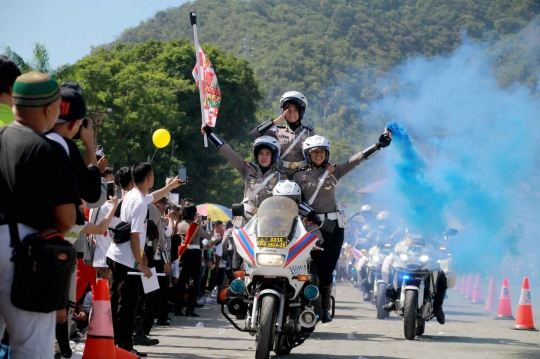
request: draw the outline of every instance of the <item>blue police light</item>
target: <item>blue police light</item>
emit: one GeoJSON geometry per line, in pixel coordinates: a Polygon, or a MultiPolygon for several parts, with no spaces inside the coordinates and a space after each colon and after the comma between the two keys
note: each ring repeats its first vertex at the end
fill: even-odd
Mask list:
{"type": "Polygon", "coordinates": [[[317,299],[317,298],[319,295],[319,291],[317,287],[313,285],[308,285],[304,290],[304,295],[306,298],[307,299],[311,301],[317,299]]]}
{"type": "Polygon", "coordinates": [[[409,279],[410,277],[406,275],[404,275],[403,278],[405,279],[409,279]]]}
{"type": "Polygon", "coordinates": [[[237,294],[238,294],[244,291],[245,287],[245,284],[243,280],[239,279],[236,279],[232,281],[230,287],[231,291],[237,294]]]}

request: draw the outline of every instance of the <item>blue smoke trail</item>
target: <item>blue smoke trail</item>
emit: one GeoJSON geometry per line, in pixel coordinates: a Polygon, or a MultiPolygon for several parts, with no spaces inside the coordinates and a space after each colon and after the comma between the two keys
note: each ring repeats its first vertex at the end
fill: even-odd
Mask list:
{"type": "MultiPolygon", "coordinates": [[[[538,176],[537,155],[540,151],[538,116],[540,112],[540,101],[527,88],[517,85],[502,89],[494,75],[493,69],[504,50],[473,42],[465,37],[461,46],[451,55],[432,59],[420,58],[409,59],[390,75],[387,85],[393,91],[387,91],[384,98],[371,105],[372,110],[392,118],[395,122],[386,124],[393,134],[393,140],[386,157],[391,184],[382,196],[391,206],[390,211],[405,221],[409,227],[426,235],[441,233],[451,225],[461,230],[454,242],[455,259],[470,269],[493,268],[510,252],[519,236],[515,236],[516,228],[525,223],[529,233],[537,233],[538,226],[532,213],[540,213],[533,182],[538,176]],[[532,198],[528,198],[523,189],[531,187],[532,198]]],[[[521,244],[522,249],[535,238],[525,236],[521,244]]],[[[535,39],[540,38],[540,31],[535,31],[535,39]]]]}

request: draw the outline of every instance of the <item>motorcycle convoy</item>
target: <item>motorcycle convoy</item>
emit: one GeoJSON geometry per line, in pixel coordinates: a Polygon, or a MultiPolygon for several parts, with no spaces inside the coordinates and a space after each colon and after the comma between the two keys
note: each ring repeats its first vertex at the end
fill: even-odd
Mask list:
{"type": "MultiPolygon", "coordinates": [[[[256,214],[243,228],[235,229],[233,237],[236,249],[243,260],[243,270],[234,273],[235,278],[228,287],[221,290],[218,301],[223,315],[237,330],[248,333],[256,338],[256,359],[268,358],[271,350],[278,355],[286,355],[310,337],[321,317],[321,300],[319,293],[317,276],[310,273],[310,251],[321,250],[317,230],[332,232],[335,221],[326,220],[316,229],[309,231],[299,213],[298,203],[285,196],[273,196],[263,201],[256,214]]],[[[364,299],[376,306],[376,318],[386,319],[393,310],[403,321],[405,338],[411,340],[424,333],[425,323],[435,317],[433,302],[440,276],[446,276],[448,288],[455,284],[455,276],[452,272],[452,259],[444,250],[450,236],[456,235],[457,230],[450,230],[435,240],[426,239],[418,235],[399,230],[389,236],[384,224],[389,212],[382,212],[376,217],[380,227],[372,231],[370,240],[359,241],[361,247],[371,244],[370,248],[355,248],[362,258],[357,263],[363,266],[355,269],[362,281],[355,278],[364,294],[364,299]]],[[[332,317],[335,310],[335,287],[332,296],[332,317]]],[[[233,215],[242,215],[242,209],[233,209],[233,215]]]]}

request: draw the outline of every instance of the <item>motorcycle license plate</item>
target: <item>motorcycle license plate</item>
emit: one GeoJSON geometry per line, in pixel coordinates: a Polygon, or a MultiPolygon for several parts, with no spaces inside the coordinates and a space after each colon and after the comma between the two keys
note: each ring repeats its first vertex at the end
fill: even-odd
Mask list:
{"type": "Polygon", "coordinates": [[[257,246],[261,248],[286,248],[288,244],[287,241],[287,237],[259,237],[257,241],[257,246]]]}

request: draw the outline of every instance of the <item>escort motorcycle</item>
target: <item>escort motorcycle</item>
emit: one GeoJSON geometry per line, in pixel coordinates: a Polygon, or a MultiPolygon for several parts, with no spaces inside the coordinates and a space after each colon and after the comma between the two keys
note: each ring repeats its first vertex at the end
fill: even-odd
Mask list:
{"type": "Polygon", "coordinates": [[[382,275],[382,265],[385,259],[390,253],[390,243],[380,243],[373,246],[369,249],[368,256],[366,278],[362,284],[364,292],[369,294],[369,299],[372,304],[377,309],[377,319],[386,319],[390,314],[382,308],[387,302],[385,291],[388,284],[384,282],[382,275]]]}
{"type": "MultiPolygon", "coordinates": [[[[421,235],[408,234],[403,240],[396,244],[393,254],[394,258],[391,266],[395,291],[386,291],[386,295],[390,300],[395,299],[396,312],[404,324],[404,335],[406,339],[412,340],[417,336],[421,336],[424,332],[426,322],[435,317],[433,309],[433,299],[437,289],[438,276],[446,274],[441,270],[441,266],[447,269],[448,287],[455,285],[455,276],[451,271],[451,259],[440,259],[440,252],[431,241],[423,239],[421,235]],[[422,283],[424,287],[423,295],[419,292],[422,283]]],[[[446,237],[457,234],[457,230],[450,230],[442,236],[446,237]]],[[[433,243],[438,244],[438,239],[433,243]]]]}
{"type": "MultiPolygon", "coordinates": [[[[318,278],[309,273],[310,251],[320,249],[316,246],[318,238],[314,231],[307,231],[299,215],[298,206],[294,200],[283,196],[274,196],[263,201],[254,217],[242,228],[233,230],[233,237],[237,251],[244,261],[243,271],[234,272],[235,278],[224,292],[225,294],[221,300],[221,310],[224,317],[239,331],[247,332],[256,338],[256,359],[268,359],[271,349],[278,355],[288,355],[293,348],[302,344],[312,333],[319,318],[321,300],[319,296],[318,278]],[[245,317],[244,329],[229,316],[245,317]]],[[[332,232],[335,222],[326,219],[318,229],[332,232]]],[[[332,316],[335,310],[335,302],[332,302],[332,316]]],[[[236,211],[233,205],[233,216],[236,211]]],[[[238,214],[244,213],[239,209],[238,214]]]]}

